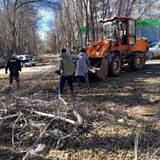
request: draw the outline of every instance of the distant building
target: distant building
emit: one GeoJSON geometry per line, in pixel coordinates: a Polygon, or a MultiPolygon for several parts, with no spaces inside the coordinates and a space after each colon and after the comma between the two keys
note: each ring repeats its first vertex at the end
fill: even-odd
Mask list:
{"type": "MultiPolygon", "coordinates": [[[[98,11],[96,15],[95,14],[95,19],[99,20],[102,19],[109,18],[105,16],[109,15],[110,17],[118,16],[116,15],[124,16],[127,14],[131,14],[128,12],[132,11],[132,12],[131,16],[137,19],[147,20],[158,19],[160,20],[160,0],[154,1],[154,3],[153,4],[153,0],[138,0],[138,2],[135,2],[134,6],[130,8],[128,7],[131,6],[131,1],[125,0],[127,1],[119,1],[117,6],[121,5],[123,7],[122,11],[118,13],[118,12],[119,11],[110,13],[110,15],[108,14],[109,9],[111,11],[114,8],[115,4],[115,0],[110,1],[110,3],[106,0],[100,0],[98,6],[98,11]],[[111,7],[108,9],[107,6],[111,7]],[[115,15],[112,14],[115,13],[115,15]]],[[[149,42],[158,41],[160,40],[160,26],[158,25],[156,26],[150,25],[146,26],[137,26],[137,35],[139,35],[148,38],[149,42]]],[[[116,7],[115,8],[116,10],[116,7]]]]}
{"type": "MultiPolygon", "coordinates": [[[[160,22],[160,11],[159,13],[160,7],[160,0],[154,1],[156,2],[152,4],[151,2],[153,1],[149,0],[139,0],[139,4],[137,5],[138,11],[137,15],[140,15],[140,18],[145,21],[145,20],[147,21],[148,20],[159,19],[160,22]]],[[[137,25],[137,34],[143,36],[147,38],[149,42],[159,41],[160,39],[160,25],[157,24],[157,26],[152,24],[149,25],[144,27],[139,25],[138,27],[137,25]]],[[[135,13],[136,15],[136,12],[135,13]]]]}

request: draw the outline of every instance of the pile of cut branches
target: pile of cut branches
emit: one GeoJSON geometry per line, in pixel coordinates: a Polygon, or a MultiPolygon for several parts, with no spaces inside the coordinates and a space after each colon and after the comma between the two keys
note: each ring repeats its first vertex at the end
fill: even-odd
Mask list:
{"type": "MultiPolygon", "coordinates": [[[[84,128],[88,127],[86,124],[85,117],[81,117],[81,111],[73,105],[73,99],[68,99],[72,102],[67,103],[65,99],[58,95],[54,95],[53,98],[48,101],[42,100],[42,98],[36,99],[26,97],[22,97],[11,94],[8,98],[8,101],[1,99],[0,105],[1,107],[0,114],[0,118],[1,126],[6,127],[11,127],[11,138],[13,147],[21,152],[25,153],[23,160],[25,159],[30,155],[32,155],[46,148],[51,146],[59,149],[65,146],[67,137],[72,137],[78,139],[78,136],[84,132],[84,128]]],[[[83,116],[86,114],[82,113],[83,116]]]]}

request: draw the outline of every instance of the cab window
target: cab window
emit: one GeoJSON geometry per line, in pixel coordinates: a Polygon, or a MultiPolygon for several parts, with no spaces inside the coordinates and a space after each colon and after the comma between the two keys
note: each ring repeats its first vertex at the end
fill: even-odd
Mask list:
{"type": "Polygon", "coordinates": [[[135,24],[135,20],[130,20],[129,23],[129,44],[132,45],[136,43],[136,33],[135,24]]]}

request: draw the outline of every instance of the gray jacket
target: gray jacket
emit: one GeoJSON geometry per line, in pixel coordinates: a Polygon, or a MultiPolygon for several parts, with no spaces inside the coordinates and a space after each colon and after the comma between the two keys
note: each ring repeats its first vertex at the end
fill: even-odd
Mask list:
{"type": "Polygon", "coordinates": [[[82,52],[80,52],[78,56],[79,58],[79,59],[76,63],[76,69],[75,76],[85,76],[85,73],[89,70],[86,68],[90,66],[90,62],[87,56],[86,57],[86,53],[82,52]]]}

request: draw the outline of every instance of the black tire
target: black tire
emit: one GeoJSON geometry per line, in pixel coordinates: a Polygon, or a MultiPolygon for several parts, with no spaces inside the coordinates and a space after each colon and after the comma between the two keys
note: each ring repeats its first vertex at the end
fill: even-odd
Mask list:
{"type": "Polygon", "coordinates": [[[133,54],[130,58],[129,65],[131,70],[141,70],[143,67],[144,69],[144,67],[146,60],[146,56],[144,56],[144,55],[140,53],[135,53],[137,54],[133,54]]]}
{"type": "Polygon", "coordinates": [[[109,65],[109,70],[108,71],[110,76],[115,77],[119,75],[121,71],[122,66],[121,59],[119,55],[115,55],[112,59],[110,64],[109,65]]]}

